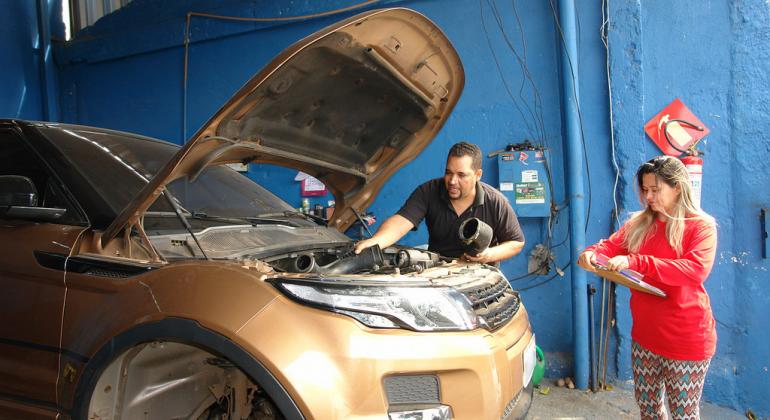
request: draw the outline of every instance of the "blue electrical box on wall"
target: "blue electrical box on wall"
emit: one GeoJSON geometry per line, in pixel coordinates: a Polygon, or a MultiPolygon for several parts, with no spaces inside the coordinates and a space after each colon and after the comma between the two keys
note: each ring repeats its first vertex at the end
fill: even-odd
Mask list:
{"type": "Polygon", "coordinates": [[[518,145],[511,145],[498,155],[499,179],[499,189],[507,198],[519,217],[549,217],[551,209],[551,192],[546,168],[548,163],[548,150],[527,145],[522,148],[518,145]]]}

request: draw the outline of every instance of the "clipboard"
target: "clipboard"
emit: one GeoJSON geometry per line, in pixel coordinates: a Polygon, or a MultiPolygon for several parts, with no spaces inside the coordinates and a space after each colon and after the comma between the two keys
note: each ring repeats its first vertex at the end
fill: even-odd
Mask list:
{"type": "Polygon", "coordinates": [[[664,298],[667,296],[665,292],[658,288],[649,284],[643,280],[643,275],[633,270],[625,269],[618,271],[607,270],[605,266],[608,260],[605,256],[596,254],[597,264],[594,265],[598,275],[606,279],[638,291],[664,298]]]}

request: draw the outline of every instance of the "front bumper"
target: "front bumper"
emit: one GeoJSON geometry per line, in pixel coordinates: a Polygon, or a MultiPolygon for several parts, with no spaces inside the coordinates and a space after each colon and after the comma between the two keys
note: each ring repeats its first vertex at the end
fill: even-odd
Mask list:
{"type": "Polygon", "coordinates": [[[239,343],[248,349],[268,368],[285,387],[307,418],[326,419],[360,419],[387,418],[387,413],[395,411],[385,387],[386,377],[425,375],[435,377],[438,384],[438,404],[450,407],[453,419],[493,419],[522,417],[530,405],[532,391],[523,387],[523,354],[533,337],[526,311],[523,306],[509,322],[493,332],[481,329],[465,332],[439,332],[421,333],[397,329],[371,329],[346,316],[300,305],[280,296],[239,331],[239,343]]]}
{"type": "Polygon", "coordinates": [[[504,411],[502,417],[503,420],[507,420],[524,419],[532,403],[534,386],[531,380],[530,383],[523,389],[509,402],[504,411]]]}

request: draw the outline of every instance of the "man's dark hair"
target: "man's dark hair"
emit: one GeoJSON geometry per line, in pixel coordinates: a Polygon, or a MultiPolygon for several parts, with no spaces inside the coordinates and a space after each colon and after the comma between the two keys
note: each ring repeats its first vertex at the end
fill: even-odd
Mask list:
{"type": "Polygon", "coordinates": [[[470,156],[472,159],[472,167],[475,171],[482,168],[482,156],[481,149],[477,145],[463,141],[455,144],[451,147],[448,153],[448,157],[457,157],[470,156]]]}

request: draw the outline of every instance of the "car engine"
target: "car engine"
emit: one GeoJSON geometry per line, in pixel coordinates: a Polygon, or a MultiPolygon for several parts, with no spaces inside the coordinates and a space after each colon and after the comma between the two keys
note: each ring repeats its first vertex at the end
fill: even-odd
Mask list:
{"type": "Polygon", "coordinates": [[[419,273],[425,270],[446,263],[437,253],[412,248],[400,247],[391,247],[381,250],[377,245],[364,250],[359,254],[355,254],[352,247],[311,250],[284,254],[261,259],[279,272],[296,273],[316,273],[324,275],[355,274],[368,273],[372,274],[419,273]]]}

